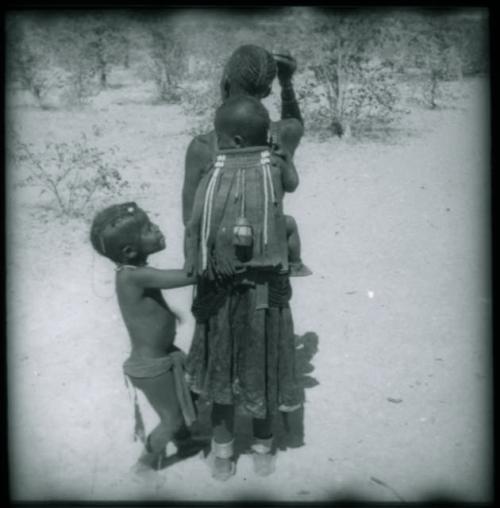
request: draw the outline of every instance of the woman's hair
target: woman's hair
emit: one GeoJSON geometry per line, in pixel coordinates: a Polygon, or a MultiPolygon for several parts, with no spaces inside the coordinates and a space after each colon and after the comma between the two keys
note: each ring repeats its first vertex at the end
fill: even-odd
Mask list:
{"type": "Polygon", "coordinates": [[[131,244],[139,249],[139,240],[141,229],[144,224],[148,219],[147,215],[143,210],[139,208],[135,202],[128,202],[126,203],[113,205],[106,208],[97,213],[91,225],[90,238],[91,244],[98,253],[117,263],[123,262],[123,248],[131,244]]]}
{"type": "Polygon", "coordinates": [[[232,86],[240,89],[250,95],[261,98],[267,95],[270,91],[272,82],[276,76],[277,70],[276,62],[272,56],[268,51],[261,47],[253,45],[243,45],[236,49],[229,59],[225,67],[224,78],[229,81],[232,86]]]}

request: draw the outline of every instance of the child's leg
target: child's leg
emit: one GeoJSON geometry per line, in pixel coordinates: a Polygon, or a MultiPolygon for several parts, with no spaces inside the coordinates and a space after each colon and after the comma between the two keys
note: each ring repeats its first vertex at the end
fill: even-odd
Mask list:
{"type": "Polygon", "coordinates": [[[213,477],[220,480],[226,480],[235,473],[235,467],[233,457],[234,429],[234,407],[231,405],[221,405],[214,402],[211,416],[213,432],[212,452],[213,456],[212,473],[213,477]]]}
{"type": "Polygon", "coordinates": [[[272,417],[268,415],[265,419],[260,419],[254,418],[252,421],[254,440],[252,447],[254,468],[255,473],[261,476],[266,476],[270,474],[274,471],[274,458],[272,454],[272,442],[273,438],[272,429],[272,417]]]}
{"type": "Polygon", "coordinates": [[[286,230],[288,250],[288,258],[290,266],[290,275],[309,275],[312,273],[310,269],[303,264],[301,257],[301,242],[296,221],[291,215],[285,215],[286,230]]]}
{"type": "Polygon", "coordinates": [[[164,454],[165,448],[168,442],[173,439],[175,433],[182,430],[184,423],[182,414],[175,390],[174,379],[172,370],[161,375],[151,378],[139,378],[131,377],[132,383],[143,392],[149,402],[160,418],[160,423],[149,435],[147,439],[146,450],[151,454],[159,458],[164,454]]]}
{"type": "Polygon", "coordinates": [[[289,215],[285,215],[286,231],[287,236],[288,252],[288,258],[291,263],[296,263],[301,262],[301,245],[299,233],[297,224],[294,218],[289,215]]]}

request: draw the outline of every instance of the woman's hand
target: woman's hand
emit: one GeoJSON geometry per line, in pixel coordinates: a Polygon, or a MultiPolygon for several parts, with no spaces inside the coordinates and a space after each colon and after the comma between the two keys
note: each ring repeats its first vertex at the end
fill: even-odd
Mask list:
{"type": "Polygon", "coordinates": [[[273,58],[275,59],[277,66],[277,73],[278,79],[280,83],[288,81],[291,79],[297,67],[297,63],[295,59],[291,55],[287,50],[279,52],[273,52],[273,58]]]}

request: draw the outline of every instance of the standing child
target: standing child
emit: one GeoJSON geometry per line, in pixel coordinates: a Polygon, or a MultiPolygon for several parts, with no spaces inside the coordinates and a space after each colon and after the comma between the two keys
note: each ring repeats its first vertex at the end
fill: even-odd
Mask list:
{"type": "Polygon", "coordinates": [[[130,337],[132,348],[130,356],[122,368],[135,387],[141,390],[160,418],[160,423],[147,437],[144,450],[137,464],[136,470],[159,469],[165,466],[166,457],[165,452],[167,443],[172,439],[177,446],[179,456],[186,456],[195,452],[196,445],[187,427],[194,421],[195,415],[190,394],[184,379],[183,365],[185,356],[174,344],[176,329],[176,316],[169,307],[162,295],[161,290],[175,288],[193,284],[195,279],[187,276],[183,270],[161,270],[147,266],[148,256],[165,249],[165,239],[158,226],[152,223],[145,212],[132,202],[109,206],[97,214],[92,224],[90,238],[96,251],[116,263],[115,288],[121,313],[130,337]]]}

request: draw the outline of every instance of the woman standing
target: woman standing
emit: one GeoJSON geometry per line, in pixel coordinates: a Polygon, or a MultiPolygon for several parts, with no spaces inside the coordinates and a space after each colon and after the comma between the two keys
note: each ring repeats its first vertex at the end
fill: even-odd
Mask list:
{"type": "MultiPolygon", "coordinates": [[[[301,407],[302,395],[295,378],[295,351],[293,322],[290,308],[291,288],[288,274],[269,273],[265,275],[268,295],[264,306],[258,288],[262,281],[245,279],[244,285],[235,277],[221,283],[206,279],[199,279],[193,306],[196,325],[186,367],[191,377],[191,390],[201,394],[213,403],[211,419],[213,430],[211,456],[212,476],[220,480],[228,479],[235,472],[234,451],[234,409],[252,417],[254,441],[252,447],[255,473],[265,476],[274,471],[272,423],[277,411],[292,411],[301,407]]],[[[296,67],[294,59],[288,56],[273,56],[260,46],[246,45],[238,48],[227,61],[221,81],[221,96],[223,101],[236,95],[249,95],[261,100],[270,94],[273,81],[277,74],[281,89],[281,120],[272,123],[271,134],[273,141],[278,147],[285,147],[290,161],[303,134],[303,122],[292,84],[292,76],[296,67]]],[[[183,191],[183,220],[185,226],[190,219],[196,188],[213,161],[218,148],[215,131],[193,138],[187,150],[183,191]]]]}

